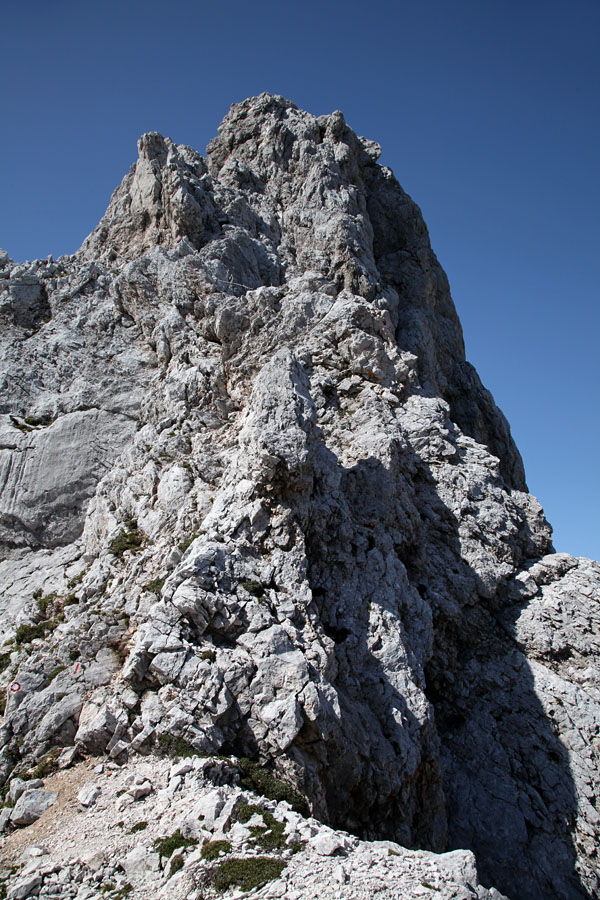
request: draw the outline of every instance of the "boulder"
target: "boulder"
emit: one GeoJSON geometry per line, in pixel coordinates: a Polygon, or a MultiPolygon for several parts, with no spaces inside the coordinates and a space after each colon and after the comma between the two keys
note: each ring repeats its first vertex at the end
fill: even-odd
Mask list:
{"type": "Polygon", "coordinates": [[[47,809],[55,803],[58,798],[58,793],[37,788],[32,789],[31,788],[23,792],[17,801],[11,813],[10,820],[14,825],[21,826],[29,825],[36,821],[47,809]]]}

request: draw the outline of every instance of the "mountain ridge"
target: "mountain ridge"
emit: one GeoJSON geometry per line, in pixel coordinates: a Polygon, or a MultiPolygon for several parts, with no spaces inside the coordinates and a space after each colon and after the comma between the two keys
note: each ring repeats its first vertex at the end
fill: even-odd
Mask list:
{"type": "Polygon", "coordinates": [[[316,118],[280,97],[264,94],[233,106],[204,157],[153,132],[140,138],[138,160],[116,190],[103,219],[74,256],[14,266],[2,257],[0,314],[5,325],[0,432],[2,579],[12,649],[5,676],[28,686],[11,701],[2,732],[4,774],[61,746],[120,758],[155,751],[162,735],[177,733],[199,752],[255,756],[301,789],[318,819],[371,838],[385,836],[410,847],[472,849],[483,881],[515,897],[597,896],[595,799],[598,711],[596,637],[598,565],[552,552],[551,531],[536,500],[527,493],[522,463],[505,419],[465,358],[461,327],[419,209],[378,159],[379,145],[354,135],[339,112],[316,118]],[[39,636],[19,641],[17,627],[36,628],[39,636]],[[69,656],[77,651],[83,661],[76,677],[69,656]]]}

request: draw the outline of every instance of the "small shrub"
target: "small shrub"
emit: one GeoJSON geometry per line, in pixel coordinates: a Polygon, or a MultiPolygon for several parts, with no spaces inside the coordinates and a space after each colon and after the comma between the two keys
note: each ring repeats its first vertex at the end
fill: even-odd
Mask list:
{"type": "Polygon", "coordinates": [[[242,582],[242,587],[249,593],[253,596],[259,598],[264,596],[264,587],[260,582],[251,580],[249,581],[242,582]]]}
{"type": "Polygon", "coordinates": [[[34,430],[31,426],[19,421],[14,415],[10,415],[11,425],[15,428],[19,430],[24,433],[30,432],[34,430]]]}
{"type": "Polygon", "coordinates": [[[176,872],[182,869],[184,864],[183,858],[181,854],[177,854],[171,859],[169,871],[169,877],[173,876],[176,872]]]}
{"type": "Polygon", "coordinates": [[[68,581],[68,588],[71,590],[82,582],[84,578],[85,574],[85,570],[75,576],[68,581]]]}
{"type": "Polygon", "coordinates": [[[60,751],[49,754],[40,761],[33,770],[31,778],[44,778],[58,770],[58,763],[56,757],[60,751]]]}
{"type": "Polygon", "coordinates": [[[135,520],[128,520],[126,523],[126,529],[122,529],[119,535],[113,539],[109,545],[109,551],[115,556],[121,558],[126,551],[130,551],[134,553],[139,552],[143,546],[144,538],[143,534],[139,531],[135,520]]]}
{"type": "Polygon", "coordinates": [[[50,631],[54,630],[57,626],[58,622],[50,620],[33,625],[23,624],[18,627],[15,636],[15,641],[17,645],[31,643],[34,639],[44,637],[50,631]]]}
{"type": "Polygon", "coordinates": [[[45,617],[49,606],[57,599],[56,593],[52,593],[45,596],[36,596],[36,604],[40,612],[45,617]]]}
{"type": "Polygon", "coordinates": [[[10,664],[10,653],[5,653],[0,655],[0,673],[6,670],[10,664]]]}
{"type": "Polygon", "coordinates": [[[163,756],[187,758],[198,755],[196,749],[187,741],[181,735],[177,736],[169,734],[161,734],[158,739],[158,746],[159,754],[163,756]]]}
{"type": "Polygon", "coordinates": [[[200,652],[202,653],[200,655],[201,660],[206,660],[210,662],[214,662],[216,658],[216,652],[211,649],[200,652]]]}
{"type": "Polygon", "coordinates": [[[170,837],[154,840],[154,850],[159,853],[159,856],[169,858],[175,850],[195,845],[199,842],[191,838],[184,838],[178,828],[170,837]]]}
{"type": "Polygon", "coordinates": [[[209,841],[202,846],[201,853],[201,858],[205,860],[212,861],[216,859],[221,855],[230,853],[232,849],[231,843],[226,840],[218,840],[216,841],[209,841]]]}
{"type": "Polygon", "coordinates": [[[148,823],[144,821],[140,821],[133,826],[129,831],[129,834],[133,834],[142,831],[146,829],[148,823]]]}
{"type": "Polygon", "coordinates": [[[234,885],[240,887],[243,891],[247,892],[279,877],[287,865],[285,861],[264,857],[250,857],[248,858],[233,858],[223,861],[216,869],[213,878],[215,888],[222,892],[234,885]]]}
{"type": "Polygon", "coordinates": [[[27,416],[23,419],[27,425],[34,427],[46,427],[52,424],[52,418],[48,416],[39,417],[33,416],[27,416]]]}
{"type": "Polygon", "coordinates": [[[246,823],[256,814],[262,816],[264,826],[250,826],[250,831],[256,845],[267,852],[285,848],[286,844],[284,835],[285,829],[285,824],[276,819],[271,812],[258,806],[244,803],[236,810],[236,817],[239,822],[246,823]]]}
{"type": "Polygon", "coordinates": [[[160,594],[165,582],[165,578],[155,578],[143,586],[143,591],[152,593],[156,594],[160,594]]]}
{"type": "Polygon", "coordinates": [[[268,769],[249,759],[241,758],[240,763],[244,777],[241,781],[241,786],[257,793],[272,800],[289,802],[293,810],[304,815],[308,813],[308,806],[305,799],[292,787],[273,775],[268,769]]]}

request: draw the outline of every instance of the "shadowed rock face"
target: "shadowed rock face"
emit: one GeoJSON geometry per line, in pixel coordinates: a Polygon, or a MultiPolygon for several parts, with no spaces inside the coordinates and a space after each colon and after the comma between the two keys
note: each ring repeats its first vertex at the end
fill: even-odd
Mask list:
{"type": "Polygon", "coordinates": [[[233,106],[204,157],[155,133],[140,138],[138,161],[116,191],[101,223],[74,256],[18,266],[0,256],[0,312],[7,320],[2,334],[1,527],[6,634],[17,624],[46,622],[40,643],[21,643],[8,671],[27,687],[12,701],[2,732],[5,775],[19,757],[36,758],[57,744],[116,755],[153,752],[165,735],[179,734],[199,751],[256,756],[301,788],[318,818],[370,838],[383,835],[413,847],[474,849],[482,881],[516,898],[596,897],[599,685],[597,655],[599,565],[554,553],[542,509],[526,488],[522,464],[506,422],[465,357],[460,324],[418,208],[378,160],[379,146],[352,133],[339,112],[318,119],[282,98],[265,94],[233,106]],[[33,285],[50,312],[15,315],[16,284],[33,285]],[[46,675],[80,651],[82,666],[49,679],[46,675]]]}

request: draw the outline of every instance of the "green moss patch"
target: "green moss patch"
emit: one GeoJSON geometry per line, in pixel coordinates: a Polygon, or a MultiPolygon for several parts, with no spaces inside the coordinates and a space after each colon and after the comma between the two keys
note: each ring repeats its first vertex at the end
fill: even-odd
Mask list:
{"type": "Polygon", "coordinates": [[[190,547],[193,542],[199,535],[199,531],[194,531],[187,537],[182,540],[178,545],[178,549],[183,553],[190,547]]]}
{"type": "Polygon", "coordinates": [[[175,873],[183,868],[184,864],[183,858],[181,854],[177,854],[171,859],[169,871],[169,876],[175,875],[175,873]]]}
{"type": "Polygon", "coordinates": [[[37,606],[41,614],[47,619],[48,608],[50,607],[57,601],[58,597],[56,593],[51,593],[43,597],[40,590],[33,595],[37,606]]]}
{"type": "Polygon", "coordinates": [[[62,672],[66,670],[67,666],[62,664],[54,667],[48,676],[48,681],[51,682],[62,672]]]}

